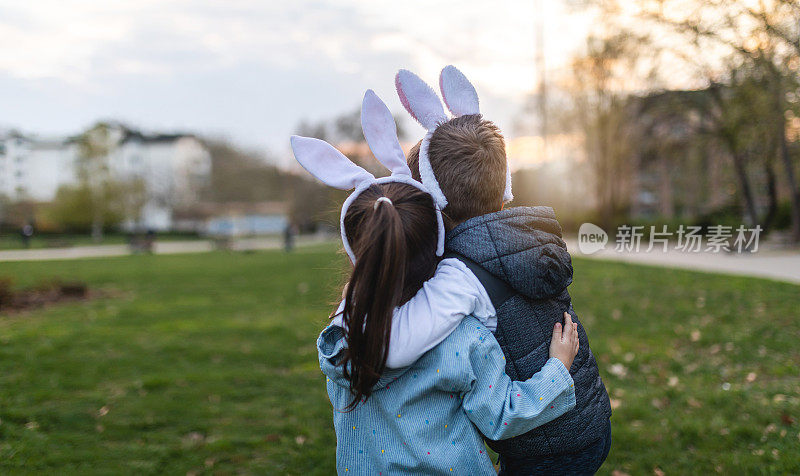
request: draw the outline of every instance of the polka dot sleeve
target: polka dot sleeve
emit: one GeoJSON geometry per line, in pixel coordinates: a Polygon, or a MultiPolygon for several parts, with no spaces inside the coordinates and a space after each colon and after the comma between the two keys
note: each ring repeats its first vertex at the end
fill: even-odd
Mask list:
{"type": "Polygon", "coordinates": [[[463,408],[469,418],[488,439],[499,440],[520,435],[551,421],[575,407],[574,381],[561,361],[551,357],[542,368],[527,381],[512,381],[505,373],[505,360],[502,350],[493,335],[481,325],[475,325],[475,341],[470,350],[470,361],[472,368],[472,378],[470,389],[463,395],[463,408]]]}

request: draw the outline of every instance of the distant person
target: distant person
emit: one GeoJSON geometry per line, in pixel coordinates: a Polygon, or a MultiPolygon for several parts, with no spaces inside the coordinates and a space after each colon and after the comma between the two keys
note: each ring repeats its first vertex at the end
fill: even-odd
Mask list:
{"type": "Polygon", "coordinates": [[[23,247],[27,249],[30,248],[31,242],[34,233],[34,229],[33,224],[27,223],[21,228],[20,233],[23,247]]]}
{"type": "Polygon", "coordinates": [[[286,253],[290,252],[294,249],[295,243],[295,239],[298,232],[297,226],[291,223],[285,227],[284,232],[284,246],[286,253]]]}
{"type": "MultiPolygon", "coordinates": [[[[503,209],[505,203],[513,199],[503,136],[494,124],[481,117],[476,90],[461,72],[450,65],[441,71],[439,83],[443,100],[455,117],[449,120],[436,93],[412,72],[400,70],[395,82],[403,106],[428,132],[422,141],[409,152],[408,163],[413,173],[432,193],[447,220],[447,256],[458,259],[471,269],[491,296],[497,315],[497,333],[511,379],[524,381],[541,372],[548,361],[547,343],[551,340],[553,327],[567,311],[576,322],[581,344],[579,353],[570,372],[575,381],[576,406],[561,417],[520,436],[502,441],[485,432],[489,446],[500,454],[501,474],[595,474],[606,458],[611,446],[610,401],[589,345],[587,333],[575,314],[567,288],[573,281],[571,259],[561,235],[561,228],[550,207],[518,207],[503,209]]],[[[443,328],[429,324],[428,317],[420,314],[403,330],[410,342],[421,336],[432,345],[457,326],[443,328]]],[[[414,355],[409,346],[400,346],[397,351],[410,354],[403,360],[411,361],[426,348],[414,355]]]]}
{"type": "Polygon", "coordinates": [[[143,248],[145,252],[151,254],[154,252],[154,248],[156,240],[156,232],[153,228],[148,228],[145,235],[143,248]]]}
{"type": "Polygon", "coordinates": [[[559,417],[575,405],[573,382],[568,370],[578,350],[577,330],[567,314],[564,325],[555,324],[549,349],[551,359],[529,380],[514,383],[504,372],[506,362],[498,342],[489,329],[495,319],[492,302],[472,272],[458,259],[439,260],[444,246],[444,230],[440,214],[425,186],[413,179],[397,140],[394,120],[385,105],[369,90],[362,111],[362,127],[376,157],[394,172],[390,177],[378,179],[321,140],[293,136],[292,145],[297,160],[317,178],[339,189],[356,189],[343,206],[341,226],[343,245],[354,266],[340,307],[317,341],[321,370],[328,376],[327,391],[334,408],[334,425],[337,437],[336,463],[338,474],[496,474],[483,442],[482,434],[497,440],[519,435],[559,417]],[[429,342],[427,332],[447,327],[447,323],[454,323],[422,357],[402,369],[386,368],[391,350],[419,340],[429,342]],[[420,326],[409,330],[408,324],[420,326]]]}

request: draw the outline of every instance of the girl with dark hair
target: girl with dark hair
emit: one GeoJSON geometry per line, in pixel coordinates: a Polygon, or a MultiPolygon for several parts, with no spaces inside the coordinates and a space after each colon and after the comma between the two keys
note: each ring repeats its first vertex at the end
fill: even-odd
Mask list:
{"type": "Polygon", "coordinates": [[[362,128],[375,157],[392,170],[392,176],[376,179],[323,141],[293,136],[291,145],[299,162],[311,173],[333,187],[355,190],[343,205],[341,222],[343,245],[354,265],[344,298],[330,326],[318,338],[319,364],[328,378],[328,394],[334,408],[334,424],[337,436],[337,469],[339,473],[372,474],[412,473],[417,474],[495,474],[481,435],[494,440],[520,435],[561,415],[576,405],[573,383],[568,371],[578,347],[575,328],[568,314],[563,327],[557,323],[550,346],[551,359],[530,380],[515,383],[504,374],[505,358],[495,338],[481,320],[487,323],[496,312],[479,281],[458,259],[441,259],[444,236],[441,214],[424,185],[412,179],[397,140],[393,117],[380,100],[368,90],[362,109],[362,128]],[[387,367],[388,349],[396,344],[391,334],[416,335],[441,328],[401,329],[412,321],[394,316],[398,307],[418,313],[413,323],[425,323],[421,315],[430,316],[431,323],[443,319],[457,320],[457,326],[410,366],[398,369],[387,367]]]}

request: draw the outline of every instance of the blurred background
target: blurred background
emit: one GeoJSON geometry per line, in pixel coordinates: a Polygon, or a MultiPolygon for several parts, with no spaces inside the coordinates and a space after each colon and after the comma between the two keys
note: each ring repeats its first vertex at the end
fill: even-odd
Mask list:
{"type": "Polygon", "coordinates": [[[393,90],[393,74],[404,66],[434,84],[441,66],[452,63],[464,70],[479,90],[484,114],[504,130],[519,204],[553,205],[569,231],[584,220],[611,227],[622,223],[759,224],[781,242],[800,240],[800,154],[798,6],[794,1],[564,1],[501,2],[492,6],[414,3],[384,14],[392,5],[380,2],[292,2],[291,6],[267,2],[119,2],[112,6],[88,2],[4,2],[0,11],[2,39],[12,47],[0,54],[0,222],[6,235],[16,235],[28,224],[38,236],[89,234],[99,242],[103,232],[147,231],[200,234],[234,228],[239,232],[272,232],[290,223],[311,232],[330,220],[330,193],[301,173],[290,154],[287,136],[297,133],[328,139],[360,163],[372,163],[358,123],[358,103],[365,88],[374,88],[396,112],[406,148],[421,138],[423,130],[403,112],[393,90]]]}
{"type": "Polygon", "coordinates": [[[180,0],[98,2],[87,0],[0,1],[0,237],[0,468],[5,472],[39,471],[156,474],[330,474],[335,440],[314,346],[347,268],[337,245],[338,208],[346,194],[323,187],[296,165],[287,140],[293,133],[325,139],[372,172],[384,175],[363,140],[358,109],[365,89],[374,88],[395,114],[403,146],[408,151],[425,133],[404,111],[394,91],[394,74],[405,67],[435,85],[442,66],[456,64],[477,87],[484,116],[503,129],[517,205],[554,206],[572,251],[579,225],[594,222],[613,236],[618,226],[701,226],[761,227],[760,248],[744,257],[664,254],[659,258],[612,257],[636,264],[575,257],[574,305],[587,327],[615,408],[615,444],[604,473],[799,473],[800,291],[800,268],[800,4],[795,0],[571,0],[405,2],[300,0],[291,2],[180,0]],[[693,267],[702,274],[653,266],[693,267]]]}

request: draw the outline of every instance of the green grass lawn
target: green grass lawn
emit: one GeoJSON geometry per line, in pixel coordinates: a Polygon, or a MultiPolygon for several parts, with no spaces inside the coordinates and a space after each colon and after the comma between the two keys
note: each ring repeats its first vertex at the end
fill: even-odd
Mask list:
{"type": "MultiPolygon", "coordinates": [[[[245,254],[220,253],[27,263],[0,263],[0,276],[13,276],[20,287],[55,278],[83,281],[108,291],[108,297],[85,303],[72,303],[0,318],[0,473],[181,474],[332,474],[335,443],[330,407],[314,344],[342,280],[343,258],[325,246],[287,255],[276,251],[245,254]]],[[[602,473],[652,474],[657,467],[668,474],[800,473],[800,287],[766,281],[582,260],[575,260],[574,306],[586,325],[604,380],[615,403],[612,451],[602,473]]]]}

